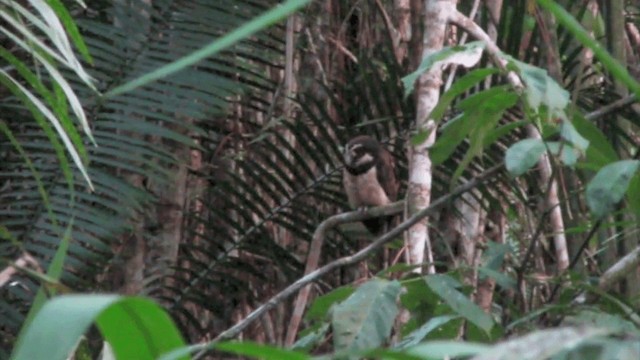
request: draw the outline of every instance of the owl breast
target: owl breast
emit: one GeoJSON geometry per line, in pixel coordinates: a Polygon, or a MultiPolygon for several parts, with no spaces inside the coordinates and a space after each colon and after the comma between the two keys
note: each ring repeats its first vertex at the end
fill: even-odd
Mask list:
{"type": "Polygon", "coordinates": [[[382,206],[390,203],[389,199],[378,179],[375,166],[374,166],[366,172],[356,176],[352,175],[345,168],[343,175],[344,186],[345,188],[350,206],[355,209],[361,207],[382,206]]]}

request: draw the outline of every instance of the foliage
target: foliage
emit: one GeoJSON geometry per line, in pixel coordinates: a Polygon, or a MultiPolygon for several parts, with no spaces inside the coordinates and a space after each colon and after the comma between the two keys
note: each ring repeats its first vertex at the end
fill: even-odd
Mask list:
{"type": "MultiPolygon", "coordinates": [[[[509,54],[507,68],[518,73],[525,86],[504,85],[505,70],[480,67],[466,71],[443,95],[432,116],[439,123],[438,138],[430,154],[436,169],[433,197],[503,161],[510,176],[501,175],[472,193],[484,210],[503,214],[510,228],[502,244],[487,242],[477,267],[445,263],[439,275],[411,276],[394,267],[356,287],[340,285],[354,278],[341,274],[320,284],[320,291],[334,290],[316,299],[305,316],[309,326],[291,350],[249,342],[183,344],[183,336],[193,343],[236,321],[277,289],[301,276],[301,256],[320,220],[346,207],[340,188],[341,146],[353,133],[372,133],[390,147],[398,160],[402,179],[407,179],[404,143],[424,141],[429,134],[410,132],[415,104],[408,94],[417,75],[444,60],[471,66],[484,48],[475,43],[448,49],[423,60],[415,75],[392,56],[394,40],[355,48],[350,64],[338,70],[321,68],[318,75],[299,74],[312,78],[294,99],[280,97],[282,87],[275,80],[284,52],[282,27],[256,33],[254,25],[276,21],[267,16],[249,20],[271,7],[271,2],[147,1],[124,2],[96,1],[88,12],[73,8],[73,20],[57,1],[48,1],[80,54],[94,62],[86,76],[76,59],[65,73],[52,70],[50,57],[67,66],[57,53],[69,50],[64,43],[53,51],[37,43],[22,49],[37,49],[18,56],[3,49],[2,56],[23,78],[2,82],[10,91],[2,97],[4,148],[8,157],[0,166],[2,217],[0,256],[9,262],[24,253],[34,255],[45,272],[24,270],[25,277],[2,289],[0,325],[4,347],[9,349],[19,326],[26,324],[13,353],[15,358],[67,357],[93,322],[119,357],[176,359],[207,351],[270,359],[340,358],[439,359],[449,358],[508,359],[637,358],[640,354],[640,319],[630,299],[593,288],[590,275],[604,272],[612,263],[592,259],[607,246],[593,237],[600,227],[614,230],[612,238],[629,228],[640,185],[635,138],[628,128],[594,122],[586,114],[613,100],[606,83],[592,82],[586,89],[577,83],[606,69],[634,91],[639,84],[572,20],[585,10],[568,7],[573,16],[542,0],[569,30],[557,29],[564,79],[555,78],[540,67],[539,43],[521,50],[522,31],[531,30],[532,39],[545,38],[521,0],[505,6],[498,43],[509,54]],[[123,265],[115,250],[142,236],[151,245],[159,244],[157,233],[164,225],[156,212],[166,204],[164,195],[190,160],[190,151],[198,152],[212,168],[190,168],[191,175],[209,183],[201,192],[191,192],[180,198],[185,225],[176,262],[150,251],[146,256],[143,293],[156,299],[168,312],[146,298],[103,295],[57,295],[38,310],[45,296],[73,290],[117,289],[117,284],[95,281],[123,265]],[[548,209],[539,209],[545,187],[531,170],[545,154],[551,159],[553,176],[571,180],[560,206],[565,213],[578,214],[566,233],[580,241],[576,259],[584,259],[590,273],[574,267],[562,277],[546,277],[544,266],[554,261],[546,235],[548,209]],[[468,279],[494,282],[498,289],[487,310],[473,302],[477,289],[468,279]],[[245,22],[249,39],[223,52],[216,52],[242,29],[212,43],[212,39],[245,22]],[[600,60],[578,75],[574,70],[584,45],[595,51],[600,60]],[[99,145],[85,150],[77,126],[99,145]],[[542,138],[523,139],[523,126],[532,126],[542,138]],[[24,84],[36,90],[42,106],[26,93],[24,84]],[[63,317],[67,326],[56,338],[56,320],[63,317]],[[281,111],[279,104],[291,101],[294,111],[281,111]],[[71,168],[62,149],[78,160],[71,168]],[[620,143],[629,143],[631,154],[620,150],[620,143]],[[90,178],[92,191],[77,179],[90,178]],[[30,322],[23,317],[32,302],[30,322]],[[57,118],[63,131],[52,132],[57,118]],[[227,119],[229,102],[236,111],[227,119]],[[44,285],[34,301],[38,281],[44,285]],[[394,322],[400,312],[407,322],[394,322]],[[590,257],[579,257],[586,246],[590,257]],[[68,122],[73,113],[79,124],[68,122]]],[[[358,246],[350,229],[340,228],[327,240],[325,257],[335,258],[352,252],[358,246]]],[[[289,315],[281,309],[249,332],[247,338],[286,321],[289,315]]],[[[311,34],[297,44],[311,55],[301,63],[322,62],[311,34]]],[[[438,246],[447,247],[451,232],[437,228],[443,216],[432,218],[438,246]]],[[[357,9],[344,27],[362,24],[368,5],[358,1],[357,9]]],[[[43,34],[27,35],[33,27],[14,24],[29,39],[44,37],[42,23],[32,21],[43,34]]],[[[275,8],[271,15],[291,11],[305,2],[275,8]]],[[[51,30],[60,33],[60,26],[50,21],[51,30]]],[[[634,126],[638,121],[621,110],[634,126]]]]}

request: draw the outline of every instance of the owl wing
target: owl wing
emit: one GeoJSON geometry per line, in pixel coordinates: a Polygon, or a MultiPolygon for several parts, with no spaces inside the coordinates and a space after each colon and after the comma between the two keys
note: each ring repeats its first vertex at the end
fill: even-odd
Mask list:
{"type": "Polygon", "coordinates": [[[379,155],[379,160],[376,165],[377,180],[387,194],[388,199],[392,202],[396,201],[399,188],[399,184],[396,178],[395,158],[385,149],[381,149],[379,155]]]}

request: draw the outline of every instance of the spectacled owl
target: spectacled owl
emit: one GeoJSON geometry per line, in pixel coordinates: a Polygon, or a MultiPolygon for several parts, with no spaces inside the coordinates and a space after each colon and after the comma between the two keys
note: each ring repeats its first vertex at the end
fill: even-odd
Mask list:
{"type": "MultiPolygon", "coordinates": [[[[395,173],[395,162],[393,156],[380,143],[370,136],[357,136],[347,143],[343,154],[345,166],[343,174],[343,183],[350,206],[354,209],[386,205],[396,200],[398,191],[398,184],[395,173]]],[[[378,235],[393,218],[393,216],[380,218],[365,220],[362,222],[372,234],[378,235]]]]}

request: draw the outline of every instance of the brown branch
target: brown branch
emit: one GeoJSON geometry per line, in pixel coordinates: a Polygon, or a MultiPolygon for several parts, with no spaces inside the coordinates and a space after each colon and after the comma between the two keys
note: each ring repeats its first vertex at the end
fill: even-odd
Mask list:
{"type": "Polygon", "coordinates": [[[634,103],[639,100],[635,96],[635,94],[631,94],[612,103],[590,113],[585,115],[585,119],[590,120],[594,120],[604,116],[619,109],[627,106],[634,103]]]}
{"type": "MultiPolygon", "coordinates": [[[[364,211],[354,211],[335,215],[325,220],[316,228],[309,248],[307,261],[304,275],[306,276],[318,268],[319,260],[321,253],[324,240],[328,231],[341,224],[357,222],[367,219],[397,214],[403,211],[404,207],[404,201],[397,201],[397,202],[387,205],[381,207],[371,208],[364,211]]],[[[291,346],[295,340],[299,326],[302,320],[303,315],[311,289],[311,285],[306,285],[300,292],[296,300],[290,324],[285,339],[285,346],[291,346]]]]}
{"type": "Polygon", "coordinates": [[[603,290],[608,290],[611,286],[625,278],[630,272],[635,271],[635,269],[640,263],[640,247],[637,247],[636,249],[626,255],[607,270],[599,279],[598,287],[603,290]]]}
{"type": "MultiPolygon", "coordinates": [[[[250,313],[247,317],[235,325],[219,334],[214,340],[205,345],[207,349],[200,351],[193,359],[199,359],[204,356],[208,348],[221,341],[233,338],[240,334],[243,330],[267,311],[271,309],[310,283],[338,268],[354,264],[367,258],[369,254],[378,249],[415,224],[425,217],[430,215],[443,206],[449,203],[458,196],[475,188],[501,171],[504,165],[502,163],[492,167],[468,182],[457,187],[448,194],[431,203],[429,207],[422,209],[396,227],[353,255],[340,258],[302,277],[250,313]]],[[[357,211],[339,215],[349,218],[354,221],[363,219],[365,212],[357,211]]],[[[393,207],[395,203],[387,206],[384,210],[371,209],[368,211],[385,211],[393,207]]]]}

